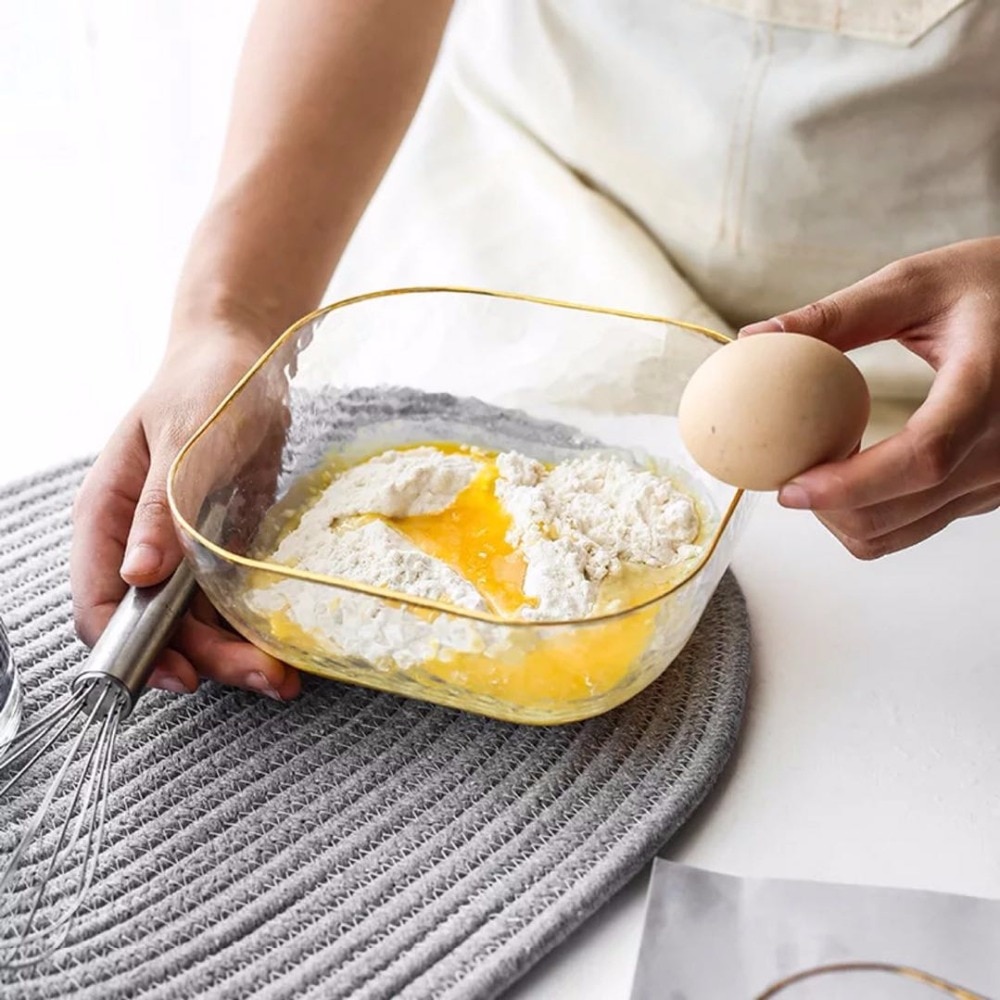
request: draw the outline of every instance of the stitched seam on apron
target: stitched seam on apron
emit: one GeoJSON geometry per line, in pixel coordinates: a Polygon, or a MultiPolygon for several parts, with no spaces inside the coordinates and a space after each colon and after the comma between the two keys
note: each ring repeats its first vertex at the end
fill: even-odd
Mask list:
{"type": "Polygon", "coordinates": [[[769,24],[764,27],[763,50],[757,65],[756,74],[752,84],[752,96],[741,153],[739,184],[736,193],[733,242],[735,249],[741,250],[743,241],[744,211],[749,175],[750,149],[754,132],[754,128],[764,81],[768,71],[773,52],[773,27],[769,24]]]}
{"type": "Polygon", "coordinates": [[[848,5],[845,0],[832,0],[834,9],[823,10],[823,1],[790,5],[774,0],[700,0],[707,5],[749,19],[764,20],[777,26],[807,31],[830,33],[850,38],[905,48],[917,42],[942,21],[970,0],[921,0],[909,8],[902,22],[896,9],[886,10],[878,6],[878,0],[872,0],[869,5],[848,5]]]}
{"type": "Polygon", "coordinates": [[[721,201],[717,234],[717,241],[721,243],[727,242],[730,230],[729,214],[733,191],[733,178],[736,164],[741,128],[745,115],[749,113],[746,109],[748,97],[751,90],[755,65],[758,58],[760,31],[760,22],[752,22],[753,40],[749,66],[745,81],[741,88],[733,123],[727,158],[727,162],[721,190],[721,201]]]}
{"type": "Polygon", "coordinates": [[[757,21],[754,25],[754,44],[750,68],[743,91],[734,131],[730,159],[726,174],[723,224],[720,234],[720,241],[728,242],[734,250],[739,250],[742,243],[743,215],[749,168],[749,154],[763,82],[769,67],[772,51],[773,29],[770,24],[757,21]]]}

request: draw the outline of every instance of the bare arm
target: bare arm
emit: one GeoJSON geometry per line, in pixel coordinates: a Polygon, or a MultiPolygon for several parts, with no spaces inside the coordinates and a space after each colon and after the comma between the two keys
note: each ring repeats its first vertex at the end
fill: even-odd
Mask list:
{"type": "Polygon", "coordinates": [[[276,333],[317,305],[343,249],[398,146],[418,104],[435,59],[451,5],[448,0],[261,0],[251,25],[237,79],[230,124],[217,184],[209,209],[196,235],[179,285],[173,327],[177,334],[216,316],[246,317],[276,333]]]}
{"type": "MultiPolygon", "coordinates": [[[[167,352],[157,376],[112,437],[83,484],[75,508],[71,579],[78,632],[91,643],[100,635],[128,585],[146,586],[166,578],[182,558],[164,496],[167,470],[178,449],[270,341],[288,325],[318,304],[341,252],[397,148],[423,93],[448,17],[451,0],[261,0],[248,35],[237,80],[229,130],[215,191],[191,246],[178,287],[167,352]]],[[[286,699],[298,691],[297,673],[219,627],[214,610],[202,597],[184,621],[171,648],[164,652],[150,683],[173,691],[195,690],[202,675],[286,699]]]]}

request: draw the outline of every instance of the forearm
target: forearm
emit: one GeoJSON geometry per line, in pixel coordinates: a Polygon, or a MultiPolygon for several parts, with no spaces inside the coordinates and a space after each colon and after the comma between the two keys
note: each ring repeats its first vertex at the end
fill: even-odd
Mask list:
{"type": "Polygon", "coordinates": [[[174,340],[211,322],[244,327],[270,338],[318,304],[342,250],[396,150],[418,104],[435,58],[451,4],[448,0],[261,0],[249,31],[237,79],[227,139],[215,191],[193,241],[179,283],[172,326],[174,340]]]}

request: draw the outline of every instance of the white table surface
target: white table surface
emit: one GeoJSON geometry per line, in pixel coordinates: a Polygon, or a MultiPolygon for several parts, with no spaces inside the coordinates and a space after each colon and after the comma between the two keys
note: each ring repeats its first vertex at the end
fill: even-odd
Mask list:
{"type": "MultiPolygon", "coordinates": [[[[770,500],[760,503],[734,563],[749,602],[754,638],[754,669],[746,726],[727,775],[666,854],[678,860],[736,874],[796,877],[931,888],[1000,898],[1000,652],[995,636],[999,592],[1000,518],[989,516],[960,523],[918,549],[870,565],[855,562],[806,514],[782,511],[770,500]]],[[[99,0],[82,5],[60,0],[61,18],[49,6],[0,1],[0,214],[3,219],[3,345],[0,366],[0,482],[97,449],[156,367],[180,256],[210,185],[232,66],[250,0],[210,4],[184,0],[135,5],[99,0]]],[[[510,992],[510,998],[624,1000],[629,993],[642,922],[646,871],[510,992]]]]}
{"type": "MultiPolygon", "coordinates": [[[[1000,650],[997,641],[999,518],[996,514],[961,522],[916,549],[871,564],[855,561],[806,513],[783,511],[770,497],[759,504],[733,564],[749,603],[753,636],[753,673],[745,728],[725,777],[663,856],[737,875],[798,878],[931,889],[1000,898],[1000,650]]],[[[509,992],[508,1000],[538,997],[619,1000],[628,998],[641,932],[648,867],[617,898],[509,992]]]]}

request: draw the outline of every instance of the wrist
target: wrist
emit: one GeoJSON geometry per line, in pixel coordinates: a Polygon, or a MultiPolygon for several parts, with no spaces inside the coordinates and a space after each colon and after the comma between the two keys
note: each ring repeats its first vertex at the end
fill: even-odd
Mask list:
{"type": "Polygon", "coordinates": [[[195,234],[178,283],[170,325],[170,339],[183,341],[200,330],[217,329],[233,334],[263,352],[289,326],[316,307],[329,274],[321,281],[305,280],[311,254],[291,253],[273,233],[283,231],[273,221],[245,207],[254,200],[234,194],[218,198],[204,217],[195,234]]]}
{"type": "Polygon", "coordinates": [[[233,290],[224,281],[199,281],[194,288],[180,288],[173,309],[168,340],[171,347],[187,345],[192,339],[202,340],[207,336],[225,337],[263,353],[286,328],[274,315],[267,303],[233,290]]]}

